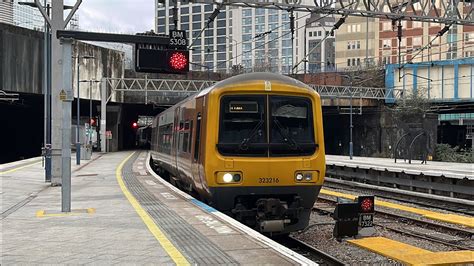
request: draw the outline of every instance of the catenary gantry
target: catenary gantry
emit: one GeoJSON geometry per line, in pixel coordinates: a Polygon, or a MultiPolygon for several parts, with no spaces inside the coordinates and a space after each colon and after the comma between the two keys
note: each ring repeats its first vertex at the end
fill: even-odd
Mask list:
{"type": "Polygon", "coordinates": [[[194,0],[193,3],[217,4],[235,6],[261,8],[269,8],[293,11],[300,11],[329,14],[346,15],[378,18],[394,20],[408,20],[449,24],[470,25],[474,25],[474,9],[471,0],[366,0],[293,0],[271,0],[265,1],[243,0],[194,0]]]}

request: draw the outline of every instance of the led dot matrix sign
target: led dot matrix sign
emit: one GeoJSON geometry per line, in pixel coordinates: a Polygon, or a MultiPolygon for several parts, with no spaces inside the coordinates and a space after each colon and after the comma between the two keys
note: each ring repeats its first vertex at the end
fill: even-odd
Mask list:
{"type": "Polygon", "coordinates": [[[374,206],[374,196],[359,196],[357,202],[358,200],[359,210],[359,226],[363,228],[364,227],[373,227],[374,206]]]}
{"type": "MultiPolygon", "coordinates": [[[[167,44],[156,45],[152,44],[136,44],[135,49],[135,70],[138,72],[165,73],[184,74],[189,71],[189,52],[187,49],[187,39],[185,31],[175,30],[171,30],[169,37],[169,43],[167,44]]],[[[145,35],[156,35],[154,34],[148,33],[145,35]]]]}

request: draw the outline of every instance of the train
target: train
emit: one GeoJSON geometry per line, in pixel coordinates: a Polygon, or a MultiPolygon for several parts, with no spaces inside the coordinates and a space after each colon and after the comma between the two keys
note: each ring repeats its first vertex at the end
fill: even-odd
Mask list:
{"type": "Polygon", "coordinates": [[[135,145],[137,148],[144,149],[149,149],[151,145],[151,139],[152,127],[149,125],[140,127],[136,130],[135,141],[135,145]]]}
{"type": "Polygon", "coordinates": [[[301,230],[308,226],[311,211],[323,183],[325,174],[325,157],[321,102],[319,94],[305,84],[295,79],[282,75],[270,73],[249,73],[235,76],[221,81],[185,99],[159,114],[153,119],[151,138],[151,163],[157,173],[171,183],[218,210],[233,217],[251,228],[271,236],[282,235],[301,230]]]}

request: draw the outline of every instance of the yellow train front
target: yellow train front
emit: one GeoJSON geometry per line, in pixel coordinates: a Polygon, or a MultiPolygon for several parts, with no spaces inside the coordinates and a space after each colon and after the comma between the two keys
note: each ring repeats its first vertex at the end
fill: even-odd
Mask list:
{"type": "Polygon", "coordinates": [[[161,173],[170,177],[172,182],[194,194],[217,209],[230,215],[261,232],[272,234],[282,234],[303,229],[308,225],[311,210],[324,180],[325,168],[325,158],[320,96],[305,84],[285,76],[268,73],[251,73],[230,78],[183,101],[157,116],[155,120],[152,143],[152,158],[155,165],[161,173]]]}

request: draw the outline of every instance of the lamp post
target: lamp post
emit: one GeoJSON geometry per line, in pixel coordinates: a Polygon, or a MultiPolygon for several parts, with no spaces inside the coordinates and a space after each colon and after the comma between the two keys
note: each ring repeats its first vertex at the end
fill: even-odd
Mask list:
{"type": "MultiPolygon", "coordinates": [[[[51,182],[52,175],[51,140],[52,142],[51,131],[51,92],[51,51],[50,28],[48,23],[45,18],[44,25],[44,61],[43,68],[44,79],[43,83],[44,89],[44,134],[45,178],[45,182],[51,182]]],[[[38,5],[34,2],[18,2],[19,6],[20,5],[28,6],[34,8],[38,8],[38,5]]],[[[44,6],[46,9],[46,13],[48,17],[50,14],[51,7],[47,0],[44,0],[44,6]]],[[[25,21],[17,24],[17,25],[26,24],[33,24],[33,21],[25,21]]],[[[73,9],[73,6],[63,5],[63,9],[73,9]]]]}
{"type": "Polygon", "coordinates": [[[349,156],[351,161],[353,158],[353,119],[352,114],[353,116],[352,107],[352,99],[353,95],[352,91],[353,79],[352,75],[350,75],[342,74],[341,77],[349,78],[350,84],[349,90],[350,98],[350,133],[349,152],[349,156]]]}
{"type": "MultiPolygon", "coordinates": [[[[76,132],[76,165],[80,165],[80,153],[81,145],[79,136],[80,129],[79,131],[80,119],[80,79],[79,81],[80,75],[80,59],[93,59],[96,57],[88,55],[84,55],[86,56],[80,56],[72,57],[77,59],[77,103],[76,132]]],[[[79,51],[78,49],[78,53],[79,55],[79,51]]]]}

